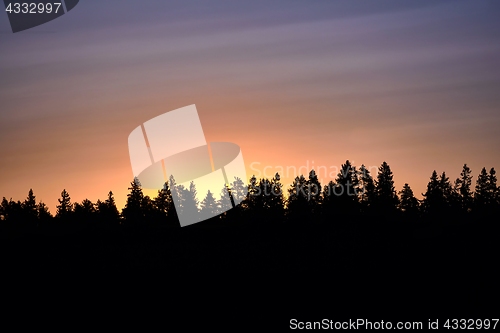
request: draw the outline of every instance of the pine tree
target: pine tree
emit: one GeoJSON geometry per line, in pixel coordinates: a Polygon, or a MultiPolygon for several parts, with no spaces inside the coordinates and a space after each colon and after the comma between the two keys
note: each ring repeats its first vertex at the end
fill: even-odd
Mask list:
{"type": "Polygon", "coordinates": [[[307,215],[308,205],[307,194],[305,190],[307,182],[303,175],[296,177],[288,190],[289,195],[287,201],[287,215],[290,222],[307,222],[307,215]]]}
{"type": "Polygon", "coordinates": [[[94,215],[96,211],[95,206],[90,200],[86,199],[85,199],[80,203],[75,203],[74,208],[74,215],[76,219],[82,222],[91,222],[93,219],[94,215]]]}
{"type": "Polygon", "coordinates": [[[177,214],[173,200],[172,194],[168,182],[165,182],[163,188],[159,190],[157,196],[154,198],[153,203],[155,211],[155,219],[158,223],[163,224],[170,227],[174,227],[178,226],[178,219],[177,214]]]}
{"type": "Polygon", "coordinates": [[[33,189],[30,189],[28,195],[28,196],[25,200],[22,205],[23,209],[27,215],[31,218],[36,218],[37,216],[37,209],[36,198],[33,193],[33,189]]]}
{"type": "Polygon", "coordinates": [[[471,171],[467,164],[463,164],[463,169],[461,173],[459,178],[456,179],[455,184],[455,190],[459,206],[462,212],[467,212],[471,211],[472,207],[473,199],[473,195],[471,189],[472,180],[471,171]]]}
{"type": "Polygon", "coordinates": [[[356,169],[354,168],[349,160],[345,160],[347,161],[341,165],[341,169],[337,176],[335,181],[335,185],[332,189],[332,192],[335,197],[334,200],[338,203],[337,205],[338,209],[337,214],[349,215],[356,214],[359,212],[357,191],[358,181],[356,169]]]}
{"type": "Polygon", "coordinates": [[[120,215],[115,202],[114,196],[112,191],[109,191],[107,198],[104,202],[98,201],[96,205],[98,214],[103,221],[107,224],[111,225],[115,225],[119,223],[120,215]]]}
{"type": "Polygon", "coordinates": [[[271,183],[268,179],[264,178],[259,180],[259,184],[258,185],[259,189],[258,193],[260,194],[255,197],[256,203],[256,208],[259,214],[259,218],[263,218],[270,207],[272,194],[271,191],[271,183]]]}
{"type": "Polygon", "coordinates": [[[233,207],[232,203],[231,196],[235,195],[236,196],[235,192],[230,189],[229,186],[225,185],[221,190],[219,199],[217,202],[217,209],[218,213],[223,214],[223,217],[225,217],[227,213],[225,213],[233,207]]]}
{"type": "Polygon", "coordinates": [[[129,192],[125,206],[122,211],[122,215],[126,224],[131,226],[136,225],[144,220],[144,213],[142,209],[143,207],[144,195],[139,181],[136,177],[130,184],[130,187],[128,188],[129,192]]]}
{"type": "Polygon", "coordinates": [[[239,178],[235,177],[235,180],[232,182],[231,187],[231,192],[232,196],[234,199],[235,206],[238,205],[243,202],[246,198],[248,194],[248,186],[244,184],[244,182],[239,178]]]}
{"type": "Polygon", "coordinates": [[[378,170],[377,179],[375,188],[376,196],[376,209],[380,212],[386,214],[393,214],[396,210],[399,204],[399,200],[395,190],[393,178],[393,174],[388,164],[384,161],[378,170]]]}
{"type": "Polygon", "coordinates": [[[172,174],[169,178],[169,187],[172,197],[172,199],[175,205],[176,211],[176,215],[182,215],[182,204],[181,206],[182,198],[182,193],[184,189],[184,187],[176,184],[175,178],[174,178],[172,174]]]}
{"type": "Polygon", "coordinates": [[[441,204],[442,196],[439,192],[439,182],[436,170],[434,170],[431,176],[429,183],[427,184],[427,188],[426,193],[422,194],[424,198],[423,203],[423,208],[425,213],[431,214],[437,213],[441,204]]]}
{"type": "Polygon", "coordinates": [[[271,221],[277,223],[282,221],[284,217],[284,203],[283,190],[283,186],[280,181],[280,176],[277,172],[272,179],[270,184],[271,188],[271,196],[269,204],[270,205],[268,214],[271,221]]]}
{"type": "Polygon", "coordinates": [[[244,212],[245,211],[247,211],[248,215],[250,215],[252,219],[257,207],[257,199],[259,195],[260,197],[260,187],[258,186],[256,178],[254,174],[249,180],[248,191],[246,198],[242,204],[244,212]]]}
{"type": "Polygon", "coordinates": [[[5,209],[8,221],[15,222],[23,221],[25,217],[24,210],[23,212],[22,202],[18,200],[19,201],[13,201],[11,197],[5,209]]]}
{"type": "Polygon", "coordinates": [[[183,185],[176,185],[172,186],[172,182],[171,185],[172,193],[173,197],[176,202],[176,207],[181,208],[177,212],[179,219],[189,219],[194,221],[199,219],[199,211],[198,204],[196,187],[193,181],[192,181],[188,190],[183,185]],[[174,192],[174,188],[176,189],[174,192]]]}
{"type": "Polygon", "coordinates": [[[399,207],[400,209],[406,216],[411,217],[416,217],[419,207],[419,200],[414,197],[414,193],[410,187],[407,183],[405,183],[402,190],[401,190],[399,194],[401,199],[400,202],[399,207]]]}
{"type": "Polygon", "coordinates": [[[37,219],[38,219],[36,199],[33,193],[33,189],[30,189],[27,198],[21,204],[22,213],[21,211],[20,221],[21,225],[25,228],[32,229],[36,227],[38,223],[37,219]]]}
{"type": "Polygon", "coordinates": [[[424,211],[432,216],[445,215],[450,213],[452,208],[453,198],[453,189],[445,172],[444,172],[438,177],[435,169],[427,186],[427,190],[425,194],[422,195],[424,196],[423,207],[424,211]]]}
{"type": "Polygon", "coordinates": [[[476,181],[476,184],[474,197],[476,209],[478,211],[484,211],[489,204],[491,200],[490,195],[489,177],[485,167],[483,167],[476,181]]]}
{"type": "Polygon", "coordinates": [[[61,194],[61,199],[58,199],[59,205],[55,206],[57,207],[56,217],[60,219],[67,219],[73,212],[73,206],[71,202],[71,199],[67,191],[64,189],[61,194]]]}
{"type": "Polygon", "coordinates": [[[0,221],[4,221],[8,220],[9,203],[5,197],[3,197],[2,201],[0,204],[0,221]]]}
{"type": "Polygon", "coordinates": [[[149,196],[145,195],[141,203],[141,209],[144,217],[144,221],[148,223],[148,225],[154,224],[156,216],[156,210],[155,212],[154,202],[149,196]]]}
{"type": "Polygon", "coordinates": [[[489,215],[495,214],[499,208],[499,189],[497,185],[497,180],[495,168],[491,168],[489,173],[487,173],[485,168],[483,168],[477,180],[476,185],[474,197],[475,204],[475,208],[477,212],[482,214],[489,215]]]}
{"type": "Polygon", "coordinates": [[[331,181],[326,185],[324,186],[323,190],[322,199],[323,197],[322,203],[322,207],[323,219],[328,220],[334,216],[336,202],[335,197],[335,195],[333,191],[336,185],[333,181],[331,181]]]}
{"type": "Polygon", "coordinates": [[[315,170],[311,170],[309,173],[309,177],[306,184],[306,188],[305,188],[308,201],[308,207],[309,205],[308,212],[311,219],[315,218],[315,219],[319,218],[320,209],[321,205],[322,197],[322,188],[317,176],[315,170]]]}
{"type": "Polygon", "coordinates": [[[192,180],[190,184],[189,190],[185,190],[183,197],[183,199],[184,209],[188,209],[191,211],[198,211],[199,202],[198,201],[197,196],[197,192],[195,184],[192,180]]]}
{"type": "Polygon", "coordinates": [[[443,211],[448,212],[449,212],[453,202],[453,189],[450,182],[448,177],[447,177],[445,172],[443,172],[440,177],[439,180],[439,186],[440,192],[442,196],[442,207],[443,211]]]}
{"type": "Polygon", "coordinates": [[[497,185],[497,181],[496,172],[494,168],[491,168],[489,172],[488,179],[488,194],[490,201],[490,205],[494,206],[499,204],[500,195],[500,191],[498,186],[497,185]]]}
{"type": "Polygon", "coordinates": [[[52,218],[52,216],[48,208],[45,203],[41,202],[40,201],[37,205],[37,215],[40,222],[40,225],[44,225],[44,226],[49,223],[49,222],[52,218]]]}
{"type": "Polygon", "coordinates": [[[201,208],[200,213],[203,219],[207,219],[215,216],[219,214],[219,212],[217,202],[213,195],[209,189],[206,196],[201,203],[201,208]]]}
{"type": "Polygon", "coordinates": [[[363,165],[361,165],[358,175],[359,177],[359,188],[358,192],[359,200],[361,204],[361,208],[364,213],[368,213],[373,206],[375,199],[376,193],[375,184],[373,179],[368,169],[363,165]]]}

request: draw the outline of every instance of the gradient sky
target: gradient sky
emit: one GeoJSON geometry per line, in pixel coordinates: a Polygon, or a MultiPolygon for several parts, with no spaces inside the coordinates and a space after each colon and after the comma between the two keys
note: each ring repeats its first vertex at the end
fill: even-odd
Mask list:
{"type": "MultiPolygon", "coordinates": [[[[128,154],[127,139],[130,132],[141,123],[162,113],[195,103],[208,141],[230,141],[240,145],[249,176],[267,170],[269,175],[280,168],[326,167],[329,172],[319,172],[323,184],[331,179],[330,173],[348,158],[356,165],[379,166],[385,159],[392,168],[397,190],[407,181],[420,198],[433,170],[444,171],[454,180],[465,162],[471,166],[475,180],[481,167],[500,167],[500,1],[494,1],[248,1],[164,1],[82,0],[71,12],[49,23],[15,34],[11,32],[6,13],[0,13],[0,195],[22,201],[30,189],[54,211],[63,187],[69,192],[73,201],[105,199],[107,191],[114,190],[119,208],[124,206],[128,186],[133,177],[128,154]]],[[[290,173],[282,178],[287,187],[295,175],[290,173]]]]}

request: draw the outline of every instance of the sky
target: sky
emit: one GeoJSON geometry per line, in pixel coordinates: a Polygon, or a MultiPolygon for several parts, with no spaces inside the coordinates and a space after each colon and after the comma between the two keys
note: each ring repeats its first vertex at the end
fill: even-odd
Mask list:
{"type": "Polygon", "coordinates": [[[165,112],[192,104],[196,105],[207,141],[228,141],[240,145],[248,175],[273,177],[274,172],[284,170],[282,180],[287,188],[298,172],[306,174],[313,167],[325,185],[348,158],[356,166],[363,164],[373,172],[385,160],[392,168],[397,191],[408,182],[419,199],[433,171],[445,172],[453,180],[458,177],[465,162],[472,168],[474,183],[481,168],[500,167],[500,1],[296,1],[164,1],[82,0],[72,11],[46,24],[13,34],[6,13],[0,13],[0,197],[24,200],[30,188],[54,212],[61,191],[66,188],[73,201],[105,199],[108,191],[113,190],[120,210],[125,203],[127,190],[133,178],[127,143],[128,135],[140,124],[165,112]]]}

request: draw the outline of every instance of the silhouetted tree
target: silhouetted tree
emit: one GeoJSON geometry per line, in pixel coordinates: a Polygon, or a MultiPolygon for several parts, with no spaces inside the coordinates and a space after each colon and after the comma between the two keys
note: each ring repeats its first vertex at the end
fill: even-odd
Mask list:
{"type": "Polygon", "coordinates": [[[307,185],[307,181],[302,174],[301,176],[296,177],[288,190],[289,195],[287,202],[287,216],[289,221],[293,223],[303,222],[307,222],[308,213],[308,201],[307,194],[305,189],[307,185]]]}
{"type": "Polygon", "coordinates": [[[59,205],[56,206],[57,209],[56,214],[56,218],[63,219],[68,219],[71,215],[73,212],[73,206],[71,202],[71,199],[67,191],[64,189],[61,193],[61,197],[62,198],[58,199],[59,205]]]}
{"type": "Polygon", "coordinates": [[[226,212],[231,209],[233,206],[233,201],[231,197],[234,193],[230,188],[229,186],[225,185],[221,190],[220,194],[219,199],[216,203],[217,206],[217,210],[221,215],[222,213],[221,217],[227,217],[225,216],[229,213],[226,212]]]}
{"type": "Polygon", "coordinates": [[[490,200],[489,193],[488,179],[488,175],[486,170],[487,169],[483,167],[478,177],[476,183],[474,199],[475,197],[475,203],[477,208],[480,209],[487,205],[490,200]]]}
{"type": "Polygon", "coordinates": [[[425,194],[423,194],[424,198],[423,203],[423,209],[426,214],[430,216],[438,216],[442,218],[446,214],[450,212],[452,200],[453,200],[453,190],[450,183],[448,178],[444,171],[439,178],[435,170],[434,170],[432,174],[431,178],[427,186],[427,190],[425,194]]]}
{"type": "Polygon", "coordinates": [[[28,195],[28,196],[25,200],[22,205],[23,209],[30,218],[35,219],[37,218],[37,209],[36,198],[33,193],[33,189],[30,189],[28,195]]]}
{"type": "Polygon", "coordinates": [[[0,205],[0,221],[5,221],[7,220],[7,216],[8,202],[4,196],[0,205]]]}
{"type": "Polygon", "coordinates": [[[96,222],[96,209],[94,204],[89,199],[85,199],[80,203],[76,203],[75,202],[73,218],[82,223],[86,223],[87,224],[92,222],[96,222]]]}
{"type": "Polygon", "coordinates": [[[315,170],[311,170],[309,173],[309,177],[307,181],[305,190],[306,192],[308,202],[308,206],[309,219],[319,219],[320,210],[322,198],[322,188],[317,176],[315,170]]]}
{"type": "Polygon", "coordinates": [[[158,195],[154,198],[153,203],[155,211],[155,221],[161,225],[164,225],[170,227],[179,227],[178,217],[169,184],[165,182],[162,189],[158,191],[158,195]]]}
{"type": "Polygon", "coordinates": [[[322,219],[326,221],[330,220],[334,215],[336,208],[335,206],[337,202],[334,194],[335,184],[332,180],[326,185],[324,186],[323,190],[322,199],[323,197],[322,204],[322,211],[323,215],[322,219]]]}
{"type": "Polygon", "coordinates": [[[437,213],[437,212],[442,204],[442,195],[439,190],[439,182],[436,170],[434,170],[428,183],[426,192],[422,194],[424,198],[422,208],[424,212],[431,215],[437,213]]]}
{"type": "Polygon", "coordinates": [[[496,172],[494,168],[491,168],[488,177],[488,192],[490,195],[491,201],[491,205],[493,208],[495,213],[498,213],[500,210],[500,189],[497,185],[497,181],[496,172]]]}
{"type": "Polygon", "coordinates": [[[453,190],[450,182],[448,177],[447,177],[445,172],[443,172],[440,177],[439,182],[439,187],[441,192],[443,196],[443,207],[444,211],[449,212],[453,199],[453,190]]]}
{"type": "MultiPolygon", "coordinates": [[[[206,196],[203,200],[200,205],[201,207],[200,214],[205,218],[209,218],[214,216],[218,214],[219,212],[218,205],[216,200],[213,195],[209,189],[206,196]]],[[[229,198],[228,196],[225,197],[229,198]]]]}
{"type": "Polygon", "coordinates": [[[257,204],[257,198],[260,194],[260,188],[258,185],[255,175],[253,175],[249,180],[248,188],[248,192],[245,199],[242,203],[242,209],[245,213],[247,219],[252,220],[256,214],[257,204]]]}
{"type": "Polygon", "coordinates": [[[283,193],[283,186],[280,180],[280,176],[277,172],[270,182],[271,192],[271,197],[269,203],[269,211],[268,213],[269,219],[275,223],[281,222],[284,217],[284,211],[285,205],[283,193]]]}
{"type": "Polygon", "coordinates": [[[45,226],[49,224],[52,220],[52,216],[48,208],[45,203],[41,202],[40,201],[37,205],[37,214],[39,221],[39,225],[45,226]]]}
{"type": "Polygon", "coordinates": [[[152,200],[149,196],[145,195],[142,202],[141,208],[144,215],[144,219],[147,223],[149,225],[154,224],[156,216],[156,212],[153,199],[152,200]]]}
{"type": "Polygon", "coordinates": [[[258,192],[258,196],[257,194],[254,199],[255,201],[255,205],[254,209],[255,209],[260,220],[264,217],[270,206],[272,198],[271,188],[271,184],[269,180],[265,178],[259,180],[258,186],[259,188],[258,192]]]}
{"type": "Polygon", "coordinates": [[[410,187],[407,183],[405,183],[402,190],[399,192],[400,198],[399,208],[404,214],[407,217],[413,218],[417,216],[419,209],[419,203],[418,199],[414,197],[414,193],[410,187]]]}
{"type": "Polygon", "coordinates": [[[144,200],[144,196],[139,179],[135,178],[128,189],[130,191],[127,196],[127,200],[125,206],[122,211],[122,215],[124,219],[124,223],[130,226],[136,225],[144,220],[144,214],[143,210],[144,200]]]}
{"type": "MultiPolygon", "coordinates": [[[[222,216],[226,217],[229,216],[236,221],[240,221],[245,218],[249,215],[244,213],[245,211],[248,213],[249,195],[249,186],[244,183],[239,177],[235,177],[234,181],[230,184],[229,191],[231,195],[229,204],[235,204],[234,208],[227,212],[222,216]]],[[[219,206],[224,206],[228,204],[222,196],[222,191],[221,193],[221,198],[219,201],[219,206]]]]}
{"type": "Polygon", "coordinates": [[[169,179],[170,188],[174,202],[176,202],[176,208],[177,216],[181,219],[182,217],[186,218],[187,217],[194,219],[198,219],[199,215],[199,211],[198,204],[196,187],[193,181],[192,183],[191,181],[189,189],[187,189],[182,185],[176,183],[174,178],[171,175],[169,179]]]}
{"type": "Polygon", "coordinates": [[[388,164],[384,161],[378,170],[377,179],[375,188],[376,196],[375,198],[376,202],[376,208],[378,213],[382,213],[386,215],[390,215],[395,213],[399,204],[399,200],[395,190],[393,178],[393,174],[388,164]]]}
{"type": "Polygon", "coordinates": [[[199,207],[198,209],[199,203],[197,197],[197,192],[195,183],[191,180],[189,189],[184,189],[182,196],[182,203],[184,211],[189,211],[190,213],[199,212],[199,207]]]}
{"type": "Polygon", "coordinates": [[[97,210],[100,220],[109,225],[115,225],[119,224],[120,214],[116,206],[114,196],[112,191],[109,191],[107,199],[103,202],[99,200],[96,205],[97,206],[97,210]]]}
{"type": "Polygon", "coordinates": [[[244,201],[248,194],[248,185],[245,185],[243,181],[239,178],[235,177],[234,181],[231,184],[231,193],[234,198],[235,202],[236,203],[240,203],[244,201]]]}
{"type": "Polygon", "coordinates": [[[1,210],[2,218],[3,220],[11,222],[16,221],[20,219],[22,215],[22,205],[20,201],[16,202],[12,200],[13,199],[7,200],[4,196],[1,205],[1,210]]]}
{"type": "Polygon", "coordinates": [[[357,191],[358,185],[358,177],[356,169],[352,166],[351,161],[347,160],[341,167],[340,172],[338,173],[333,190],[333,199],[337,201],[336,207],[341,208],[336,212],[346,215],[354,215],[359,212],[358,201],[358,195],[357,191]]]}
{"type": "Polygon", "coordinates": [[[36,202],[36,198],[33,193],[33,189],[30,189],[27,198],[21,204],[21,208],[22,210],[19,222],[21,223],[23,228],[27,230],[29,229],[33,230],[37,226],[38,222],[37,206],[36,202]]]}
{"type": "Polygon", "coordinates": [[[359,178],[359,187],[358,194],[362,212],[369,213],[373,207],[375,199],[376,193],[375,183],[368,169],[362,164],[358,172],[359,178]]]}
{"type": "Polygon", "coordinates": [[[480,214],[487,215],[492,214],[496,208],[498,204],[498,191],[496,173],[495,169],[491,167],[489,174],[487,173],[486,168],[483,167],[480,173],[476,182],[475,192],[474,196],[474,200],[476,212],[480,214]]]}
{"type": "Polygon", "coordinates": [[[468,213],[472,210],[473,199],[473,195],[471,189],[472,180],[471,171],[467,164],[463,164],[463,169],[461,173],[459,178],[457,178],[455,182],[455,186],[457,197],[457,203],[462,212],[468,213]]]}

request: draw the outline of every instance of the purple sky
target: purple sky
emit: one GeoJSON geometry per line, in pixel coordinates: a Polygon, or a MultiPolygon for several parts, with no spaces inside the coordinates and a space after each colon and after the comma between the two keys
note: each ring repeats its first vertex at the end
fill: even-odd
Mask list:
{"type": "MultiPolygon", "coordinates": [[[[249,176],[259,171],[308,165],[324,166],[331,170],[349,158],[356,165],[378,166],[385,159],[393,169],[398,190],[408,181],[418,197],[424,189],[433,170],[444,171],[453,179],[459,175],[463,163],[469,163],[475,177],[482,167],[500,167],[500,3],[496,1],[213,1],[158,1],[82,0],[71,12],[49,23],[15,34],[11,33],[6,13],[0,15],[0,196],[23,200],[30,187],[53,211],[60,193],[65,187],[75,201],[104,199],[108,190],[115,191],[120,209],[124,202],[128,184],[132,178],[127,145],[128,134],[139,124],[162,113],[196,103],[208,141],[231,141],[241,146],[249,176]]],[[[286,174],[282,180],[287,186],[295,175],[286,174]]],[[[325,184],[330,179],[329,174],[319,175],[325,184]]]]}

